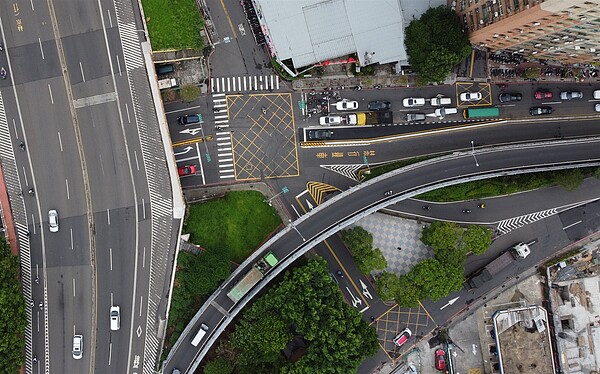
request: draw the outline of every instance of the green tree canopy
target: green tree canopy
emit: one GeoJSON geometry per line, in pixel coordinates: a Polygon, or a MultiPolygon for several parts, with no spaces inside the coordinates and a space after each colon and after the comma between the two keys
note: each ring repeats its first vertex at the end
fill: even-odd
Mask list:
{"type": "Polygon", "coordinates": [[[443,259],[449,256],[449,252],[455,249],[458,245],[461,232],[460,227],[456,224],[451,222],[435,221],[423,229],[421,237],[421,241],[432,248],[437,258],[443,259]]]}
{"type": "Polygon", "coordinates": [[[469,225],[467,229],[462,236],[462,243],[465,253],[470,251],[477,255],[482,254],[490,247],[492,240],[493,231],[489,229],[482,226],[474,225],[469,225]]]}
{"type": "Polygon", "coordinates": [[[24,333],[27,324],[26,309],[25,301],[21,293],[19,278],[20,265],[19,264],[19,258],[10,252],[10,247],[4,237],[0,237],[0,373],[12,374],[18,372],[23,363],[23,353],[25,340],[24,333]]]}
{"type": "Polygon", "coordinates": [[[446,6],[441,6],[436,8],[430,8],[422,15],[420,19],[411,21],[405,31],[405,43],[410,65],[419,75],[420,80],[424,82],[441,82],[451,73],[453,67],[467,57],[472,49],[467,35],[463,30],[458,14],[446,6]]]}
{"type": "Polygon", "coordinates": [[[235,363],[236,372],[253,373],[268,373],[272,372],[291,373],[343,373],[354,372],[365,357],[375,354],[378,349],[377,335],[375,329],[362,320],[361,314],[345,302],[337,286],[330,278],[326,262],[321,257],[310,261],[304,266],[286,273],[282,282],[257,300],[244,314],[231,337],[231,345],[236,348],[235,363]],[[284,361],[280,352],[293,336],[300,337],[306,341],[306,350],[299,360],[293,363],[284,361]]]}
{"type": "Polygon", "coordinates": [[[360,226],[355,227],[341,232],[341,237],[344,243],[348,246],[359,269],[363,274],[368,275],[374,270],[384,270],[387,266],[387,262],[379,248],[373,248],[373,235],[360,226]]]}
{"type": "Polygon", "coordinates": [[[396,295],[397,291],[400,287],[400,281],[399,277],[392,273],[384,271],[376,277],[375,283],[376,291],[380,298],[385,301],[390,301],[396,299],[396,295]]]}

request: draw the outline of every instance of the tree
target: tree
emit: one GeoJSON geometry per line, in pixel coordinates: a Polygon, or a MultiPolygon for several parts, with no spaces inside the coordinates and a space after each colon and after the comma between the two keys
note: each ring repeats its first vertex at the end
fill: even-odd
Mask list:
{"type": "Polygon", "coordinates": [[[213,360],[207,363],[204,368],[204,374],[233,374],[233,364],[225,358],[221,357],[213,360]]]}
{"type": "Polygon", "coordinates": [[[467,229],[462,236],[462,244],[465,253],[472,252],[477,255],[485,253],[485,251],[491,246],[493,232],[489,229],[482,226],[474,225],[470,225],[467,229]]]}
{"type": "Polygon", "coordinates": [[[406,307],[417,307],[419,304],[419,300],[420,300],[426,297],[426,293],[422,292],[425,291],[417,285],[414,281],[411,275],[412,271],[407,274],[398,277],[397,287],[395,290],[395,300],[397,304],[406,307]]]}
{"type": "Polygon", "coordinates": [[[24,332],[28,322],[25,310],[26,306],[25,301],[21,293],[19,278],[20,265],[19,264],[19,258],[10,252],[10,247],[4,237],[0,237],[0,373],[18,373],[23,363],[23,354],[25,341],[24,336],[24,332]]]}
{"type": "Polygon", "coordinates": [[[400,282],[399,277],[392,273],[384,271],[376,277],[375,284],[377,293],[382,300],[386,301],[390,301],[396,299],[396,296],[400,288],[400,282]]]}
{"type": "Polygon", "coordinates": [[[421,237],[421,241],[432,248],[437,258],[443,259],[449,256],[448,252],[450,252],[456,248],[459,241],[461,230],[457,224],[450,222],[435,221],[423,229],[421,237]]]}
{"type": "Polygon", "coordinates": [[[451,73],[453,67],[469,55],[471,48],[467,34],[463,32],[460,20],[456,12],[445,6],[430,8],[422,15],[420,19],[411,21],[405,31],[405,43],[410,65],[419,75],[422,82],[441,82],[451,73]]]}
{"type": "Polygon", "coordinates": [[[345,302],[338,288],[330,278],[326,262],[321,258],[315,258],[306,265],[286,273],[282,282],[257,300],[244,314],[231,337],[231,343],[238,349],[235,358],[236,372],[268,373],[272,372],[291,373],[343,373],[354,372],[366,356],[375,354],[378,349],[377,332],[362,319],[361,314],[345,302]],[[293,336],[303,338],[307,344],[304,353],[297,362],[285,362],[279,352],[293,336]]]}
{"type": "Polygon", "coordinates": [[[355,227],[341,232],[341,237],[344,243],[348,246],[359,269],[363,274],[368,275],[374,270],[381,270],[387,267],[386,259],[378,248],[373,248],[373,235],[360,226],[355,227]]]}

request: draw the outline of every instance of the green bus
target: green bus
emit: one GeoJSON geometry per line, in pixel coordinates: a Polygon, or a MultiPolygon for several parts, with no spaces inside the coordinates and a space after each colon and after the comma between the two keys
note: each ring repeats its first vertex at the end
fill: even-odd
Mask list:
{"type": "Polygon", "coordinates": [[[463,115],[465,119],[478,118],[483,118],[498,117],[500,114],[499,108],[493,107],[486,107],[484,108],[469,108],[464,110],[463,115]]]}

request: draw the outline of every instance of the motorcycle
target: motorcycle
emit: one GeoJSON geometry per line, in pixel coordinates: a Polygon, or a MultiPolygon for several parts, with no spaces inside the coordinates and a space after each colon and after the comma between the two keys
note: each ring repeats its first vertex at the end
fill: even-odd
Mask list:
{"type": "Polygon", "coordinates": [[[424,205],[421,207],[425,210],[431,210],[431,207],[428,205],[424,205]]]}
{"type": "Polygon", "coordinates": [[[5,69],[4,68],[3,66],[0,70],[0,77],[1,75],[2,79],[6,79],[7,75],[7,73],[5,69]]]}
{"type": "Polygon", "coordinates": [[[32,189],[34,188],[32,188],[28,190],[28,194],[31,196],[34,196],[35,194],[34,190],[32,189]]]}
{"type": "Polygon", "coordinates": [[[384,195],[385,196],[390,196],[394,193],[393,192],[392,190],[389,190],[385,192],[384,195]]]}
{"type": "Polygon", "coordinates": [[[20,142],[19,147],[21,151],[25,151],[25,144],[22,142],[20,142]]]}
{"type": "Polygon", "coordinates": [[[463,209],[462,212],[466,214],[470,213],[471,211],[468,209],[463,209]]]}

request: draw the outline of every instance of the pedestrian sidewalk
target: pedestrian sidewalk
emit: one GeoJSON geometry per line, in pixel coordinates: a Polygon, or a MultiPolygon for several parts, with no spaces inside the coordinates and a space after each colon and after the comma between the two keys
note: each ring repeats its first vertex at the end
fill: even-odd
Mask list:
{"type": "Polygon", "coordinates": [[[11,249],[11,253],[15,255],[19,254],[16,232],[10,204],[10,201],[6,187],[2,165],[0,162],[0,217],[2,221],[2,227],[4,231],[4,235],[9,243],[11,249]]]}

